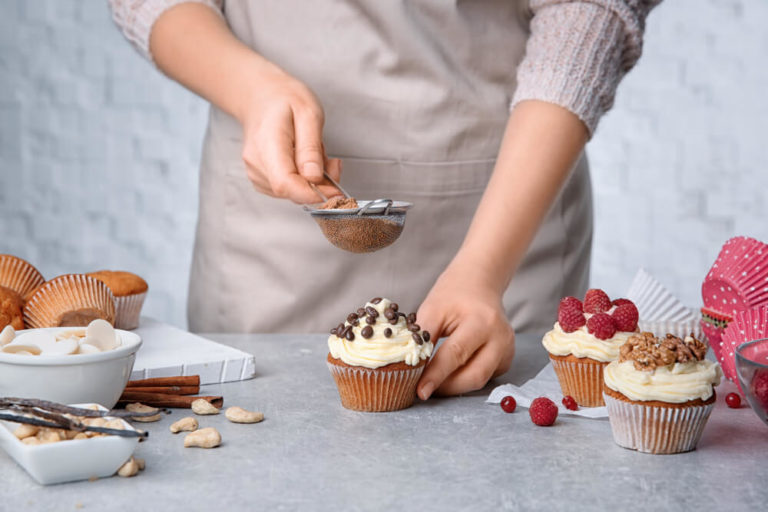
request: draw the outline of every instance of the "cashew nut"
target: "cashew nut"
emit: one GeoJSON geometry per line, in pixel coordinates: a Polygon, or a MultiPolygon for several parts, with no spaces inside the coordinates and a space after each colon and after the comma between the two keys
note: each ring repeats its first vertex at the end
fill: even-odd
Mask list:
{"type": "Polygon", "coordinates": [[[77,433],[73,438],[74,440],[87,439],[88,439],[89,436],[85,433],[83,432],[79,432],[81,433],[77,433]]]}
{"type": "Polygon", "coordinates": [[[141,459],[137,459],[132,457],[118,469],[117,474],[122,477],[132,477],[136,475],[140,470],[144,469],[144,461],[141,459]]]}
{"type": "Polygon", "coordinates": [[[122,420],[118,419],[113,419],[108,421],[104,424],[104,428],[107,428],[119,430],[125,430],[125,425],[122,420]]]}
{"type": "Polygon", "coordinates": [[[58,442],[62,440],[61,434],[57,430],[46,428],[42,428],[36,435],[37,439],[42,443],[49,443],[58,442]]]}
{"type": "Polygon", "coordinates": [[[236,423],[257,423],[263,421],[264,417],[263,413],[248,411],[240,407],[234,406],[228,408],[225,413],[225,417],[230,421],[236,423]]]}
{"type": "Polygon", "coordinates": [[[27,437],[21,440],[21,442],[27,445],[37,445],[41,444],[40,440],[36,437],[32,436],[31,437],[27,437]]]}
{"type": "Polygon", "coordinates": [[[14,434],[18,439],[22,440],[31,436],[35,436],[39,431],[41,427],[26,424],[22,424],[14,430],[14,434]]]}
{"type": "Polygon", "coordinates": [[[221,435],[214,427],[207,427],[187,434],[184,440],[184,447],[190,447],[213,448],[221,444],[221,435]]]}
{"type": "Polygon", "coordinates": [[[214,406],[209,402],[203,399],[195,399],[191,404],[191,408],[194,413],[200,415],[212,415],[219,414],[219,409],[214,406]]]}
{"type": "Polygon", "coordinates": [[[145,460],[141,458],[134,458],[135,461],[138,466],[140,471],[142,471],[145,469],[146,465],[145,460]]]}
{"type": "Polygon", "coordinates": [[[199,426],[198,421],[193,417],[185,417],[171,424],[169,428],[171,433],[177,433],[183,431],[191,432],[197,430],[199,426]]]}
{"type": "Polygon", "coordinates": [[[138,403],[131,403],[126,405],[125,409],[130,412],[137,412],[141,413],[150,412],[158,412],[158,414],[150,416],[132,417],[131,416],[131,420],[139,422],[152,422],[159,421],[163,415],[159,414],[159,409],[154,407],[148,406],[144,404],[138,403]]]}

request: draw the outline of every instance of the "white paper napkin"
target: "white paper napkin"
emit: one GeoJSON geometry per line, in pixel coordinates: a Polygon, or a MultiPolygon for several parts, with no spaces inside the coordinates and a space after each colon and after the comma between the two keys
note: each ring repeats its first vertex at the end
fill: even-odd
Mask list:
{"type": "Polygon", "coordinates": [[[519,387],[511,384],[505,384],[494,388],[485,403],[499,404],[504,397],[510,395],[514,397],[518,407],[528,408],[534,399],[543,396],[549,398],[557,405],[559,414],[575,415],[590,418],[608,418],[606,407],[580,407],[575,411],[567,409],[562,405],[562,391],[558,379],[550,362],[536,376],[519,387]]]}

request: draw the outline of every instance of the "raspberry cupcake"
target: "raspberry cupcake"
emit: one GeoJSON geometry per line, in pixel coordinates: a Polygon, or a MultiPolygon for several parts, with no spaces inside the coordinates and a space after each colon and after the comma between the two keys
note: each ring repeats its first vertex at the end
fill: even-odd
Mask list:
{"type": "Polygon", "coordinates": [[[48,281],[39,288],[29,300],[24,309],[24,321],[27,326],[33,328],[75,326],[86,326],[95,319],[102,319],[114,325],[115,313],[115,307],[114,298],[109,288],[102,282],[92,277],[80,274],[70,274],[60,276],[48,281]]]}
{"type": "Polygon", "coordinates": [[[615,442],[625,448],[653,454],[670,454],[694,450],[714,406],[716,397],[714,388],[720,383],[722,373],[718,363],[704,359],[707,349],[705,344],[690,336],[683,339],[669,334],[662,340],[650,333],[643,333],[632,337],[621,347],[619,359],[609,364],[604,371],[604,397],[615,442]]]}
{"type": "Polygon", "coordinates": [[[327,363],[338,389],[342,404],[347,409],[369,412],[384,412],[404,409],[412,405],[415,397],[417,383],[432,352],[433,348],[429,333],[421,330],[416,321],[415,312],[408,315],[400,312],[398,305],[387,299],[376,297],[347,316],[346,321],[333,328],[328,339],[329,353],[327,357],[327,363]]]}
{"type": "Polygon", "coordinates": [[[120,329],[131,330],[139,326],[140,313],[148,290],[148,286],[145,280],[139,276],[130,272],[103,270],[86,274],[101,281],[109,287],[115,298],[115,327],[120,329]]]}
{"type": "Polygon", "coordinates": [[[637,329],[638,311],[634,304],[627,299],[618,299],[612,302],[606,293],[598,289],[589,289],[586,294],[583,303],[575,297],[566,297],[561,300],[558,310],[558,319],[553,328],[543,336],[542,343],[548,353],[562,390],[563,396],[572,396],[580,407],[596,407],[604,405],[602,393],[603,381],[603,370],[607,364],[618,358],[620,348],[637,329]]]}

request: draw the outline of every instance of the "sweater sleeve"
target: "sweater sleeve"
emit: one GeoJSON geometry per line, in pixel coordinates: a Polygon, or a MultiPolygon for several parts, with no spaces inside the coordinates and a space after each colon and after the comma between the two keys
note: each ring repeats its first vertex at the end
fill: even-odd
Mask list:
{"type": "Polygon", "coordinates": [[[618,83],[635,64],[641,55],[645,20],[650,10],[662,0],[531,0],[530,7],[533,14],[530,27],[531,34],[526,45],[526,53],[517,73],[517,86],[510,108],[522,101],[532,99],[554,103],[574,113],[585,123],[591,138],[601,116],[612,107],[618,83]]]}
{"type": "Polygon", "coordinates": [[[154,24],[165,11],[181,3],[190,2],[203,4],[210,7],[221,16],[223,0],[108,0],[112,13],[113,19],[130,43],[146,58],[153,61],[149,46],[151,32],[154,24]]]}

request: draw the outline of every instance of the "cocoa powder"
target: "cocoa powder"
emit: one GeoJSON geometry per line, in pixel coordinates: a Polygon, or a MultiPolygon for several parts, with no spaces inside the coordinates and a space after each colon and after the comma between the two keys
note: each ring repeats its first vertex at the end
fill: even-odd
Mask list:
{"type": "Polygon", "coordinates": [[[335,216],[318,216],[314,217],[326,238],[335,246],[354,253],[363,253],[372,252],[392,244],[399,236],[403,229],[403,219],[393,215],[337,215],[335,216]]]}

